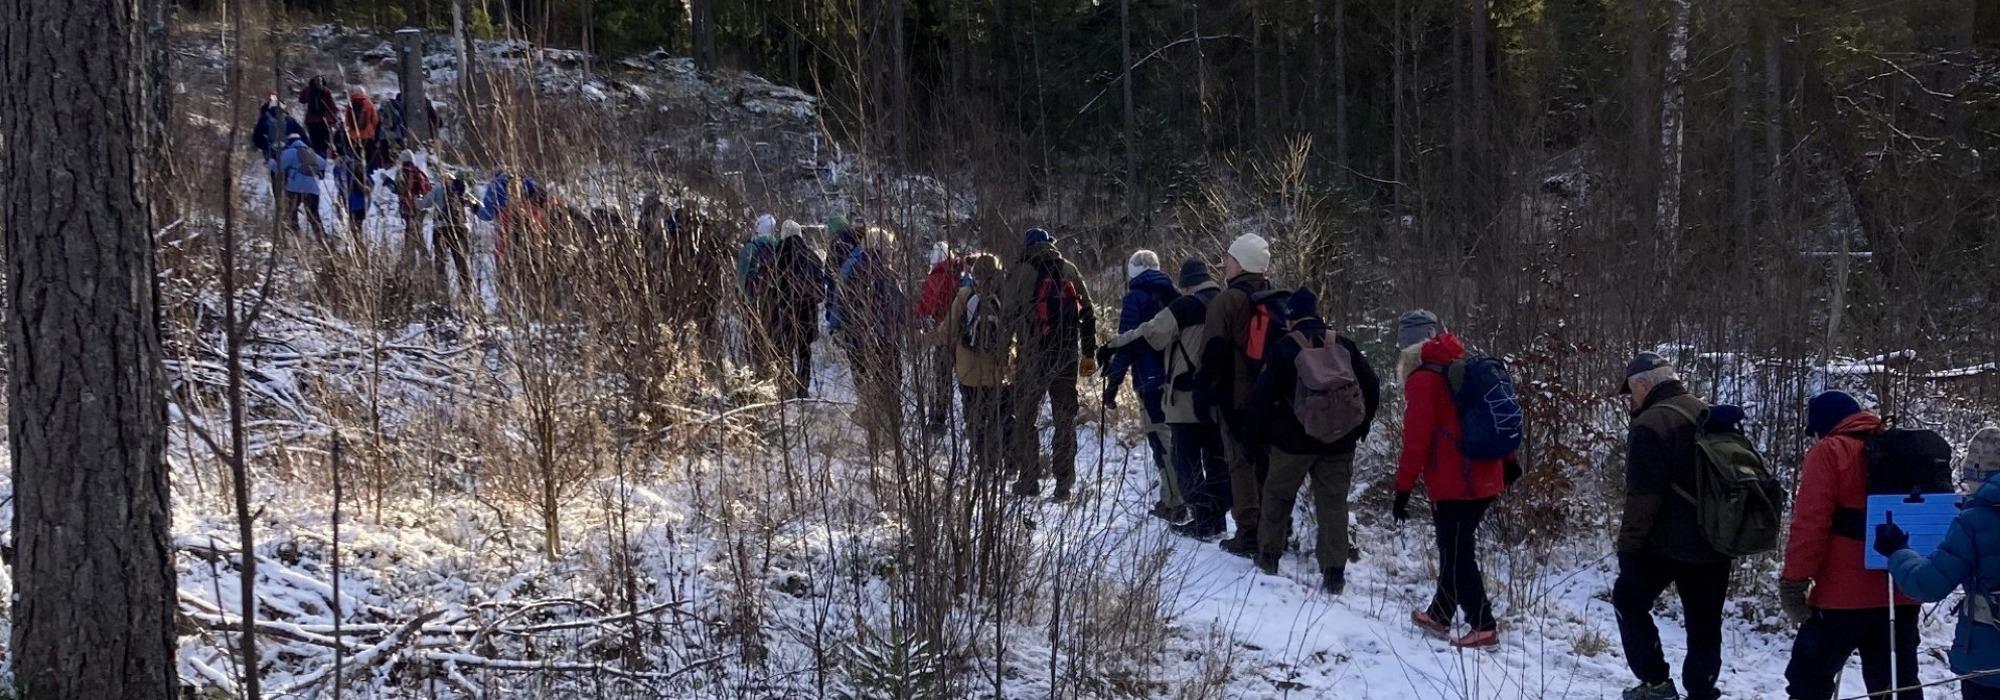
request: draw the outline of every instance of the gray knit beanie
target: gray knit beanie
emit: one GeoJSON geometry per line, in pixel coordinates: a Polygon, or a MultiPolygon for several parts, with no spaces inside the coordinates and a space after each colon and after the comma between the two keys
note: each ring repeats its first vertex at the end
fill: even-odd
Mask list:
{"type": "Polygon", "coordinates": [[[1419,309],[1404,313],[1398,320],[1397,336],[1396,343],[1398,348],[1404,348],[1421,343],[1446,331],[1446,329],[1436,315],[1428,310],[1419,309]]]}

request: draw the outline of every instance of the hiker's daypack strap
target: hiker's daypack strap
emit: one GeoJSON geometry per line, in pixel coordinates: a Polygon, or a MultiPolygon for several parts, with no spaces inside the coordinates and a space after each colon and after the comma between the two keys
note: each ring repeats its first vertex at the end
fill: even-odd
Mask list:
{"type": "MultiPolygon", "coordinates": [[[[1691,413],[1682,407],[1664,400],[1658,405],[1666,408],[1686,419],[1692,426],[1697,436],[1702,432],[1702,426],[1699,420],[1691,413]]],[[[1677,484],[1673,484],[1672,489],[1683,498],[1687,499],[1690,503],[1698,506],[1699,502],[1694,496],[1677,484]]],[[[1697,486],[1699,490],[1703,471],[1698,466],[1695,471],[1695,477],[1697,481],[1697,486]]],[[[1701,449],[1697,443],[1697,450],[1701,449]]]]}

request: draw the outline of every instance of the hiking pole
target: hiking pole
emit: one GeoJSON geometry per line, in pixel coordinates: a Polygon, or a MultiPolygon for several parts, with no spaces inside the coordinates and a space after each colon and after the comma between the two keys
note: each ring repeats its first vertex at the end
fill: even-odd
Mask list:
{"type": "Polygon", "coordinates": [[[1902,681],[1899,674],[1898,663],[1900,640],[1897,633],[1896,615],[1897,611],[1896,598],[1896,591],[1892,573],[1885,570],[1885,576],[1887,580],[1889,637],[1890,642],[1889,665],[1891,685],[1900,685],[1902,681]]]}

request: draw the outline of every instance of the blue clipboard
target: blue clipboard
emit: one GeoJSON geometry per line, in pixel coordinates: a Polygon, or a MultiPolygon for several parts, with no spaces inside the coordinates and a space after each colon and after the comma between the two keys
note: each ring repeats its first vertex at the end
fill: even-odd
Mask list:
{"type": "Polygon", "coordinates": [[[1871,570],[1887,570],[1889,560],[1875,550],[1876,527],[1888,521],[1888,514],[1894,512],[1894,522],[1909,535],[1909,548],[1926,555],[1932,552],[1944,538],[1952,521],[1958,516],[1961,497],[1955,493],[1936,493],[1913,496],[1885,495],[1869,495],[1867,505],[1864,550],[1864,568],[1871,570]]]}

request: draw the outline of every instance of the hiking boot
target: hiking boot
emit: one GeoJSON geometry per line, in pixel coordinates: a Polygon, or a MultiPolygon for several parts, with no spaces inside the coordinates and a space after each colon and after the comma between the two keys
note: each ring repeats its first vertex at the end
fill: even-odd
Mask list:
{"type": "Polygon", "coordinates": [[[1176,519],[1176,512],[1178,508],[1169,506],[1163,502],[1156,502],[1152,509],[1150,514],[1154,517],[1171,522],[1178,522],[1176,519]]]}
{"type": "Polygon", "coordinates": [[[1065,484],[1058,484],[1051,495],[1051,499],[1056,502],[1065,502],[1069,500],[1071,496],[1071,490],[1069,485],[1065,484]]]}
{"type": "Polygon", "coordinates": [[[1680,700],[1680,696],[1672,682],[1669,681],[1655,684],[1641,684],[1624,690],[1621,696],[1622,700],[1680,700]]]}
{"type": "Polygon", "coordinates": [[[1433,617],[1428,611],[1418,610],[1411,613],[1411,620],[1414,625],[1427,632],[1439,637],[1449,637],[1451,625],[1447,622],[1442,622],[1433,617]]]}
{"type": "Polygon", "coordinates": [[[1023,497],[1034,497],[1040,495],[1040,486],[1038,481],[1024,479],[1015,482],[1011,490],[1013,495],[1023,497]]]}
{"type": "Polygon", "coordinates": [[[1322,570],[1322,591],[1332,595],[1343,595],[1345,585],[1344,570],[1331,568],[1322,570]]]}
{"type": "Polygon", "coordinates": [[[1258,552],[1254,558],[1254,562],[1258,569],[1266,574],[1275,576],[1280,574],[1280,566],[1281,555],[1268,553],[1258,552]]]}
{"type": "Polygon", "coordinates": [[[1258,547],[1254,537],[1247,538],[1239,531],[1237,536],[1219,541],[1219,547],[1224,551],[1230,554],[1248,559],[1254,557],[1258,551],[1258,547]]]}
{"type": "Polygon", "coordinates": [[[1474,630],[1463,636],[1451,641],[1450,646],[1461,649],[1490,647],[1499,645],[1497,630],[1474,630]]]}
{"type": "Polygon", "coordinates": [[[1170,531],[1182,536],[1200,540],[1206,540],[1222,535],[1224,528],[1221,523],[1206,523],[1197,520],[1170,526],[1170,531]]]}

